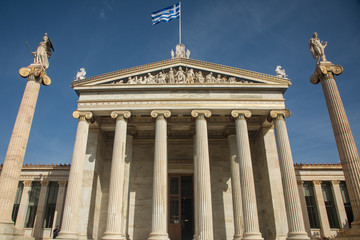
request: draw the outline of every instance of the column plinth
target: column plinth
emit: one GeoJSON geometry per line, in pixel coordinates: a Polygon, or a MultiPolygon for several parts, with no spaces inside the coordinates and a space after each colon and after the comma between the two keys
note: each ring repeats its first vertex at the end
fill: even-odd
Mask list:
{"type": "Polygon", "coordinates": [[[69,176],[66,198],[64,208],[61,230],[59,234],[58,239],[78,239],[78,217],[80,206],[81,191],[85,159],[86,148],[89,129],[89,123],[87,119],[91,119],[93,115],[91,112],[82,112],[76,111],[72,114],[74,118],[78,118],[78,125],[75,139],[74,148],[69,176]]]}
{"type": "Polygon", "coordinates": [[[191,114],[196,120],[196,138],[195,142],[196,150],[196,176],[197,185],[196,190],[196,204],[197,209],[194,210],[198,212],[195,215],[198,221],[197,225],[197,234],[196,239],[201,240],[213,240],[213,217],[212,210],[211,187],[210,167],[209,156],[208,142],[207,123],[205,117],[210,117],[212,113],[208,110],[193,110],[191,114]]]}
{"type": "Polygon", "coordinates": [[[5,158],[0,179],[0,240],[7,236],[9,240],[15,233],[15,229],[14,224],[11,218],[14,201],[20,176],[27,145],[33,118],[42,79],[42,77],[38,73],[40,68],[33,65],[23,77],[28,77],[28,79],[24,92],[12,133],[5,158]]]}
{"type": "Polygon", "coordinates": [[[152,217],[152,230],[149,236],[148,240],[169,240],[167,229],[167,213],[168,209],[167,198],[167,193],[168,189],[167,184],[168,179],[167,172],[167,123],[165,118],[171,117],[171,112],[166,110],[155,110],[151,112],[151,117],[156,118],[155,135],[154,165],[153,188],[153,194],[152,217]]]}
{"type": "Polygon", "coordinates": [[[345,236],[360,237],[360,161],[358,152],[350,127],[344,107],[335,81],[334,75],[340,75],[343,71],[342,66],[329,63],[321,63],[317,65],[315,72],[309,80],[314,84],[321,82],[331,122],[333,130],[341,163],[348,188],[350,200],[354,217],[354,220],[351,224],[351,228],[344,233],[345,236]]]}
{"type": "Polygon", "coordinates": [[[289,139],[285,122],[284,117],[290,117],[290,111],[286,110],[281,110],[277,111],[271,111],[268,119],[274,121],[276,141],[277,148],[284,192],[286,210],[289,230],[288,235],[288,239],[301,239],[308,240],[309,238],[307,234],[305,229],[304,222],[299,195],[293,162],[289,139]]]}
{"type": "Polygon", "coordinates": [[[259,227],[256,198],[255,191],[255,185],[254,180],[252,163],[251,156],[249,139],[248,134],[247,123],[245,117],[251,117],[251,112],[247,110],[235,110],[230,113],[236,120],[236,141],[237,157],[239,162],[240,174],[241,193],[242,199],[242,204],[244,227],[244,231],[242,239],[246,239],[261,240],[263,239],[260,232],[259,227]]]}
{"type": "Polygon", "coordinates": [[[116,119],[115,133],[112,159],[110,180],[109,195],[109,199],[107,217],[107,221],[106,230],[102,239],[117,239],[122,240],[126,238],[123,232],[123,218],[124,184],[125,153],[126,147],[126,142],[127,122],[126,118],[129,118],[132,114],[128,111],[115,111],[111,113],[111,117],[116,119]]]}

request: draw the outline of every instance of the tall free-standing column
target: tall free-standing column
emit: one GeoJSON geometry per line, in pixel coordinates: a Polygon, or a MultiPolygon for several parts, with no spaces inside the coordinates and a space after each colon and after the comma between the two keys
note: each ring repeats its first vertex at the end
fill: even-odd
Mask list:
{"type": "Polygon", "coordinates": [[[289,231],[288,235],[288,239],[309,239],[305,229],[303,215],[302,216],[301,204],[298,191],[297,184],[290,145],[286,126],[284,116],[289,117],[291,112],[287,110],[280,110],[278,111],[271,111],[269,116],[269,120],[273,119],[275,127],[276,142],[282,178],[287,216],[289,231]]]}
{"type": "Polygon", "coordinates": [[[231,177],[232,194],[233,204],[234,231],[234,233],[233,240],[240,240],[242,237],[242,230],[243,224],[241,192],[240,179],[240,173],[239,162],[237,158],[237,152],[236,135],[229,135],[228,140],[230,152],[231,177]]]}
{"type": "Polygon", "coordinates": [[[40,73],[42,68],[38,65],[31,65],[25,70],[28,72],[24,73],[21,68],[20,72],[21,76],[28,77],[28,79],[18,113],[8,147],[4,162],[0,179],[0,239],[14,235],[14,225],[11,219],[12,211],[22,167],[28,141],[33,118],[41,83],[43,79],[40,73]]]}
{"type": "Polygon", "coordinates": [[[167,123],[165,118],[171,117],[171,112],[166,110],[155,110],[151,112],[151,117],[156,118],[155,135],[155,142],[154,161],[153,194],[152,219],[152,231],[148,239],[165,240],[169,240],[167,229],[167,193],[168,189],[167,184],[167,140],[167,123]]]}
{"type": "Polygon", "coordinates": [[[315,72],[311,78],[311,82],[314,84],[321,82],[328,110],[335,138],[344,174],[349,191],[349,195],[354,217],[354,221],[351,225],[351,235],[360,236],[360,161],[358,152],[350,127],[344,107],[335,81],[334,74],[337,75],[341,74],[343,70],[342,66],[333,64],[329,62],[320,62],[317,66],[315,72]]]}
{"type": "Polygon", "coordinates": [[[89,128],[89,123],[86,119],[91,119],[93,115],[91,112],[84,112],[76,111],[72,114],[74,118],[78,118],[78,124],[75,141],[71,165],[64,209],[61,231],[58,238],[61,239],[77,239],[78,227],[78,217],[80,206],[81,191],[83,176],[85,157],[88,136],[89,128]]]}
{"type": "Polygon", "coordinates": [[[213,219],[212,210],[211,187],[210,169],[209,156],[208,139],[207,128],[207,122],[205,117],[211,117],[211,112],[208,110],[193,110],[191,114],[196,120],[196,154],[197,166],[196,164],[197,177],[196,198],[197,196],[196,205],[197,216],[198,222],[197,227],[198,233],[197,240],[213,240],[213,219]]]}
{"type": "Polygon", "coordinates": [[[132,114],[128,111],[115,111],[111,113],[111,117],[116,119],[115,133],[113,150],[110,179],[109,198],[107,217],[107,221],[106,230],[103,239],[125,239],[122,227],[123,218],[122,214],[123,206],[124,175],[126,142],[127,122],[126,118],[129,118],[132,114]]]}
{"type": "Polygon", "coordinates": [[[250,148],[248,133],[247,123],[245,117],[249,118],[251,116],[251,112],[247,110],[234,110],[230,113],[236,120],[236,137],[237,155],[239,163],[240,173],[241,192],[242,198],[242,203],[244,219],[244,228],[243,239],[263,239],[260,232],[259,227],[255,189],[254,179],[250,148]]]}

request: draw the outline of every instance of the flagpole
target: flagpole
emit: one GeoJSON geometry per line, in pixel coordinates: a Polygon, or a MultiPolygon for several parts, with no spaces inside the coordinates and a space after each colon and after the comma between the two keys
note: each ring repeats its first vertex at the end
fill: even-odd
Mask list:
{"type": "Polygon", "coordinates": [[[180,9],[179,24],[179,44],[181,44],[181,2],[179,2],[180,4],[179,5],[180,9]]]}

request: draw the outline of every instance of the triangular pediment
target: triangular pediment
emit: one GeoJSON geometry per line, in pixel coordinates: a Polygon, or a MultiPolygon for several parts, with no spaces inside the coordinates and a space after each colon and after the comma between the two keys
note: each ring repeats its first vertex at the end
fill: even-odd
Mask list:
{"type": "Polygon", "coordinates": [[[77,80],[73,81],[72,86],[74,88],[101,86],[105,86],[138,85],[169,84],[260,84],[291,85],[290,80],[270,75],[241,69],[202,61],[185,58],[175,58],[130,68],[86,78],[82,80],[77,80]]]}

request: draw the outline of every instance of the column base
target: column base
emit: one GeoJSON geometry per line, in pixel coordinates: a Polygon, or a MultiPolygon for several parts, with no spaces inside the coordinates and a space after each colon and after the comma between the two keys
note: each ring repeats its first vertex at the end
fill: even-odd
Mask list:
{"type": "Polygon", "coordinates": [[[233,238],[233,240],[241,240],[242,238],[242,236],[240,235],[234,235],[233,238]]]}
{"type": "Polygon", "coordinates": [[[287,239],[290,240],[310,240],[310,239],[307,233],[305,232],[290,232],[289,234],[288,232],[288,236],[287,239]]]}
{"type": "Polygon", "coordinates": [[[150,233],[148,240],[170,240],[168,234],[166,233],[150,233]]]}
{"type": "Polygon", "coordinates": [[[245,240],[263,240],[262,235],[261,237],[261,233],[244,233],[242,239],[245,240]]]}
{"type": "Polygon", "coordinates": [[[100,239],[105,240],[126,240],[126,236],[125,236],[121,234],[115,233],[105,232],[103,237],[100,239]]]}
{"type": "Polygon", "coordinates": [[[77,234],[76,233],[66,232],[61,232],[60,230],[59,236],[55,239],[64,240],[71,239],[76,240],[80,239],[79,238],[77,234]]]}
{"type": "Polygon", "coordinates": [[[0,240],[14,240],[16,237],[16,232],[15,227],[13,222],[0,222],[0,240]]]}
{"type": "Polygon", "coordinates": [[[352,223],[352,227],[349,229],[341,231],[340,235],[337,237],[335,238],[338,240],[356,240],[360,239],[360,225],[352,223]]]}

